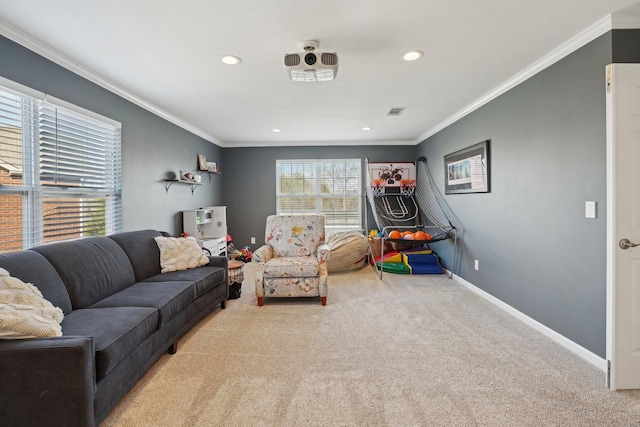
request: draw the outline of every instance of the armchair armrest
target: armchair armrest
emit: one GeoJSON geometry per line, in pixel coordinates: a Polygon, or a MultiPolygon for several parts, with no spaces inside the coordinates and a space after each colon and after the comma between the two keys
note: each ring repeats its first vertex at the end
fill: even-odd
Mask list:
{"type": "Polygon", "coordinates": [[[92,337],[64,337],[18,340],[0,340],[0,415],[3,425],[14,426],[67,425],[94,426],[95,367],[94,344],[92,337]]]}
{"type": "Polygon", "coordinates": [[[255,251],[253,253],[253,259],[257,262],[266,262],[270,260],[270,259],[274,257],[274,251],[272,246],[268,245],[263,245],[255,251]]]}
{"type": "Polygon", "coordinates": [[[330,257],[331,251],[330,247],[325,244],[323,244],[318,247],[317,252],[317,258],[318,262],[323,263],[328,261],[330,257]]]}

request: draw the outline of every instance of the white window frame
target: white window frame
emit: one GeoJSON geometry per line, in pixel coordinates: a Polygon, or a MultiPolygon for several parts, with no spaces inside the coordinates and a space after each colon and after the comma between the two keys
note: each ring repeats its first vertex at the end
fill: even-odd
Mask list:
{"type": "MultiPolygon", "coordinates": [[[[0,90],[7,95],[12,94],[25,101],[20,114],[21,154],[22,158],[5,170],[21,175],[22,181],[19,185],[0,185],[0,195],[17,196],[22,199],[22,213],[14,212],[16,223],[21,223],[21,235],[9,229],[0,229],[0,239],[13,242],[12,247],[25,249],[46,243],[94,235],[107,235],[122,231],[121,162],[121,123],[4,78],[0,77],[0,90]],[[47,233],[45,212],[47,200],[51,201],[58,211],[71,212],[69,216],[60,213],[57,226],[63,228],[54,235],[47,233]],[[40,182],[44,170],[42,161],[48,162],[47,171],[53,171],[56,178],[40,182]],[[55,147],[56,153],[40,160],[40,154],[45,146],[55,147]],[[75,185],[63,181],[73,175],[77,176],[75,185]],[[65,226],[76,227],[71,232],[63,230],[65,226]],[[71,147],[74,153],[69,154],[62,153],[71,147]],[[58,182],[58,174],[62,176],[62,182],[58,182]],[[29,119],[25,120],[24,115],[29,114],[29,119]],[[96,221],[96,217],[105,219],[96,221]],[[19,168],[15,163],[21,163],[19,168]]],[[[14,139],[14,146],[20,146],[19,139],[14,139]]],[[[8,250],[0,248],[0,253],[8,250]]]]}
{"type": "MultiPolygon", "coordinates": [[[[332,231],[363,230],[362,197],[362,159],[283,159],[276,161],[276,213],[280,215],[314,214],[325,215],[325,230],[332,231]],[[283,168],[287,166],[296,166],[303,167],[307,167],[315,182],[313,189],[305,188],[302,193],[283,192],[281,186],[283,168]],[[349,184],[342,182],[344,188],[348,186],[351,190],[342,192],[323,192],[323,183],[331,182],[331,177],[322,177],[322,169],[331,164],[338,165],[345,165],[349,164],[357,167],[357,172],[352,176],[337,177],[336,182],[343,180],[356,181],[349,184]],[[341,221],[337,213],[335,217],[329,212],[323,210],[323,200],[337,198],[354,198],[357,207],[352,211],[342,211],[345,218],[356,218],[354,219],[341,221]],[[314,198],[314,209],[299,206],[295,211],[292,204],[290,209],[285,210],[281,199],[289,197],[296,198],[314,198]]],[[[334,183],[334,189],[341,186],[334,183]]]]}

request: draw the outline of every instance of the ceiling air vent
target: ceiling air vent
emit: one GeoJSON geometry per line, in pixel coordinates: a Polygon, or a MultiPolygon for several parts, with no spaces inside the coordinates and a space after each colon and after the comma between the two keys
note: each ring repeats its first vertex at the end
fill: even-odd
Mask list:
{"type": "Polygon", "coordinates": [[[402,114],[405,110],[407,108],[403,107],[393,107],[388,111],[387,116],[398,116],[402,114]]]}

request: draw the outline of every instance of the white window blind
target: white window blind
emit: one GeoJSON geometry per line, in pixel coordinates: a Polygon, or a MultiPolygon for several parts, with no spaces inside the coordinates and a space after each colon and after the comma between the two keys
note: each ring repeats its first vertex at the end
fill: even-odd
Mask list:
{"type": "Polygon", "coordinates": [[[74,107],[60,101],[46,102],[43,97],[34,97],[0,85],[0,252],[22,249],[49,242],[96,235],[107,235],[121,230],[121,171],[120,124],[74,107]]]}
{"type": "Polygon", "coordinates": [[[294,215],[301,214],[321,214],[325,216],[325,228],[332,230],[362,229],[361,200],[361,163],[360,159],[334,160],[326,160],[280,160],[276,161],[277,177],[277,213],[294,215]]]}

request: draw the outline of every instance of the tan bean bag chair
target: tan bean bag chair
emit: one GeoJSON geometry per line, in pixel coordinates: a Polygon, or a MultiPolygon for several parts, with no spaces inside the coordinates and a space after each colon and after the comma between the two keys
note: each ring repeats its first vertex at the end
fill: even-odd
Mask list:
{"type": "Polygon", "coordinates": [[[347,231],[343,232],[336,232],[327,236],[326,243],[331,248],[331,256],[328,262],[328,268],[329,272],[340,272],[353,270],[361,268],[366,265],[366,256],[368,248],[368,240],[361,232],[355,231],[347,231]]]}

